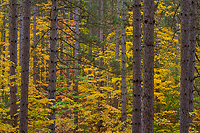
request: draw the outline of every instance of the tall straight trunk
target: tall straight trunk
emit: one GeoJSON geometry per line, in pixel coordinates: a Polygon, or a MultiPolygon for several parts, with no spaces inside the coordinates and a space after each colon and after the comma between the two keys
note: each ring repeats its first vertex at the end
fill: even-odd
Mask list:
{"type": "MultiPolygon", "coordinates": [[[[89,51],[88,57],[89,55],[89,60],[92,61],[92,44],[93,43],[89,42],[89,50],[88,53],[89,51]]],[[[92,24],[90,24],[89,27],[89,36],[92,37],[92,24]]],[[[89,0],[89,7],[92,11],[92,0],[89,0]]],[[[92,18],[91,14],[89,17],[89,18],[91,22],[91,16],[92,18]]],[[[89,71],[89,74],[91,74],[91,71],[89,71]]]]}
{"type": "Polygon", "coordinates": [[[189,89],[188,84],[189,82],[188,73],[189,53],[189,0],[181,0],[181,71],[180,88],[180,133],[188,133],[189,125],[189,89]]]}
{"type": "MultiPolygon", "coordinates": [[[[19,66],[21,66],[22,52],[21,53],[22,47],[22,36],[23,34],[22,29],[22,25],[23,15],[22,17],[23,13],[23,9],[21,9],[20,14],[20,37],[19,44],[20,42],[19,55],[19,66]]],[[[20,5],[24,5],[23,4],[22,0],[20,0],[20,5]]]]}
{"type": "MultiPolygon", "coordinates": [[[[89,52],[88,50],[89,61],[92,62],[92,42],[89,42],[89,52]]],[[[92,37],[92,24],[89,24],[89,36],[92,37]]],[[[89,9],[92,10],[92,0],[89,0],[89,9]]],[[[90,13],[89,17],[89,21],[92,21],[92,16],[90,13]]],[[[88,73],[89,74],[93,73],[89,70],[88,73]]],[[[89,68],[91,68],[90,66],[89,68]]]]}
{"type": "MultiPolygon", "coordinates": [[[[100,0],[97,0],[97,16],[99,16],[100,14],[99,6],[100,6],[100,0]]],[[[97,40],[100,38],[100,31],[99,31],[99,27],[97,27],[97,40]]],[[[99,44],[97,43],[97,46],[99,46],[99,44]]],[[[98,41],[97,41],[98,42],[98,41]]]]}
{"type": "Polygon", "coordinates": [[[142,121],[142,132],[147,133],[153,133],[154,131],[153,126],[154,128],[154,0],[144,0],[143,5],[144,5],[143,10],[143,96],[142,121]]]}
{"type": "MultiPolygon", "coordinates": [[[[10,0],[10,8],[9,25],[9,37],[10,49],[9,47],[10,53],[10,61],[12,61],[12,64],[10,68],[10,74],[11,76],[16,74],[15,70],[17,65],[17,33],[18,25],[17,27],[18,13],[18,1],[16,0],[10,0]]],[[[17,111],[17,106],[16,101],[17,103],[18,98],[16,94],[18,90],[16,85],[12,86],[11,84],[10,89],[10,113],[11,123],[10,123],[13,127],[17,127],[18,115],[16,115],[17,111]]],[[[11,83],[16,81],[16,78],[12,78],[10,81],[11,83]]]]}
{"type": "MultiPolygon", "coordinates": [[[[99,3],[100,1],[99,5],[100,3],[100,22],[99,37],[100,41],[99,46],[99,52],[100,50],[102,54],[104,51],[104,46],[103,48],[102,43],[104,40],[103,35],[104,37],[103,33],[104,34],[103,26],[103,22],[104,16],[103,18],[104,12],[104,0],[100,0],[99,3]]],[[[101,80],[100,82],[101,75],[100,77],[102,70],[103,69],[101,69],[103,65],[103,58],[100,58],[99,61],[99,72],[98,76],[99,80],[98,82],[99,92],[102,93],[102,90],[99,88],[103,86],[103,82],[101,80]]],[[[102,101],[102,97],[99,97],[98,100],[98,107],[99,105],[98,110],[100,112],[102,111],[102,107],[101,103],[102,101]]],[[[101,127],[103,127],[102,125],[103,121],[100,117],[100,121],[99,119],[97,126],[98,124],[98,132],[102,131],[101,130],[101,127]]]]}
{"type": "MultiPolygon", "coordinates": [[[[190,30],[189,35],[189,41],[190,39],[189,45],[190,43],[189,50],[189,67],[188,65],[189,73],[189,112],[193,112],[193,88],[194,84],[193,83],[194,79],[195,63],[195,52],[196,36],[196,23],[197,7],[197,1],[195,0],[190,0],[190,10],[189,27],[190,30]]],[[[192,117],[189,118],[190,127],[192,127],[192,117]]]]}
{"type": "Polygon", "coordinates": [[[123,7],[122,11],[121,16],[123,22],[122,23],[122,33],[121,37],[122,43],[121,49],[122,47],[121,60],[122,65],[121,69],[122,73],[121,76],[122,74],[121,89],[121,107],[122,105],[121,110],[121,121],[125,123],[124,124],[122,128],[122,130],[124,130],[126,126],[126,123],[125,122],[127,118],[126,105],[126,92],[127,94],[126,86],[127,88],[126,81],[126,8],[125,4],[126,0],[121,1],[123,2],[123,7]]]}
{"type": "MultiPolygon", "coordinates": [[[[116,41],[115,48],[116,46],[115,51],[115,58],[117,61],[119,58],[119,39],[120,35],[119,26],[117,26],[116,31],[116,41]]],[[[117,0],[117,18],[120,18],[120,13],[119,9],[120,5],[120,0],[117,0]]],[[[117,108],[118,108],[118,100],[117,95],[115,95],[114,102],[114,107],[117,108]]],[[[118,69],[120,68],[116,67],[115,70],[115,78],[119,78],[119,70],[118,69]]],[[[119,81],[116,81],[115,84],[115,90],[118,90],[119,89],[118,84],[119,81]]],[[[116,62],[119,63],[118,61],[116,62]]]]}
{"type": "MultiPolygon", "coordinates": [[[[49,79],[48,94],[48,98],[50,99],[54,99],[54,101],[52,101],[53,105],[55,105],[56,95],[56,73],[57,55],[57,25],[58,7],[58,0],[52,0],[51,15],[51,22],[50,39],[50,51],[49,68],[49,79]]],[[[50,125],[48,127],[51,131],[51,133],[55,133],[55,108],[51,108],[51,107],[49,104],[51,111],[48,116],[48,117],[50,120],[54,120],[54,122],[50,125]]]]}
{"type": "Polygon", "coordinates": [[[20,109],[20,133],[27,133],[28,127],[28,93],[29,75],[29,58],[30,40],[30,19],[31,13],[30,15],[31,5],[31,0],[24,0],[23,7],[23,19],[22,24],[23,22],[22,33],[22,48],[21,53],[22,51],[21,68],[22,66],[21,73],[21,92],[20,109]]]}
{"type": "Polygon", "coordinates": [[[133,109],[132,114],[133,112],[132,123],[132,132],[135,133],[140,133],[141,131],[141,12],[140,14],[141,5],[140,0],[134,0],[133,3],[133,109]]]}
{"type": "MultiPolygon", "coordinates": [[[[78,83],[80,73],[79,71],[80,57],[79,52],[78,52],[80,48],[79,37],[79,8],[80,7],[76,6],[76,13],[75,15],[76,19],[75,17],[76,21],[76,32],[75,39],[76,37],[75,52],[75,77],[74,81],[75,79],[75,84],[74,89],[75,95],[74,102],[78,104],[78,85],[79,81],[78,83]]],[[[74,114],[74,122],[76,126],[75,130],[74,128],[74,133],[77,133],[78,131],[77,132],[78,128],[78,107],[75,107],[74,114]]],[[[77,0],[77,4],[79,5],[79,0],[77,0]]]]}
{"type": "MultiPolygon", "coordinates": [[[[37,22],[36,21],[37,17],[36,19],[37,15],[37,6],[35,2],[33,9],[33,14],[34,12],[33,19],[33,37],[34,47],[37,47],[36,46],[37,38],[37,34],[36,36],[37,32],[37,28],[36,30],[37,22]]],[[[36,86],[37,83],[37,80],[40,80],[38,79],[37,68],[37,55],[36,48],[35,49],[33,57],[33,63],[34,61],[33,68],[33,73],[34,71],[33,76],[33,82],[36,86]]]]}
{"type": "MultiPolygon", "coordinates": [[[[67,85],[69,88],[70,85],[70,81],[69,83],[70,79],[69,72],[69,68],[66,69],[67,77],[67,85]]],[[[68,25],[69,18],[68,14],[69,12],[69,8],[66,9],[66,15],[67,13],[66,18],[66,22],[68,25]]],[[[68,61],[69,57],[67,54],[67,61],[66,65],[69,66],[69,65],[68,61]]],[[[67,43],[69,41],[69,37],[67,35],[66,39],[67,43]]],[[[67,45],[66,49],[70,49],[70,47],[71,46],[67,45]]]]}

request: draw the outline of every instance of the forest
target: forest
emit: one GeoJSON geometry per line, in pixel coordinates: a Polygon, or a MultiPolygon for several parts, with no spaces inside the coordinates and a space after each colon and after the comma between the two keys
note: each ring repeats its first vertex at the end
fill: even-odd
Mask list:
{"type": "Polygon", "coordinates": [[[0,36],[0,133],[104,133],[196,133],[200,132],[200,0],[0,0],[0,36]]]}

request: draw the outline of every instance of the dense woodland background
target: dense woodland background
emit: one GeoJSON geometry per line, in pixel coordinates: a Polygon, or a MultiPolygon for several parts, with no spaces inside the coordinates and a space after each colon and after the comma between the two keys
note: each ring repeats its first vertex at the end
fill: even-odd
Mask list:
{"type": "Polygon", "coordinates": [[[27,132],[31,133],[40,132],[54,132],[58,133],[79,132],[87,133],[104,132],[133,132],[140,133],[142,128],[142,132],[170,133],[187,132],[195,133],[200,132],[200,27],[200,2],[193,0],[101,0],[54,0],[50,1],[38,0],[1,0],[0,9],[0,53],[0,132],[27,132]],[[151,79],[144,78],[150,70],[151,79]],[[196,45],[195,50],[190,50],[192,43],[196,45]],[[186,75],[182,82],[179,77],[186,75]],[[187,111],[185,115],[180,116],[184,110],[187,111]],[[180,98],[181,91],[183,95],[182,102],[180,98]],[[186,83],[187,88],[180,84],[186,83]],[[186,59],[181,64],[182,57],[186,59]],[[148,84],[147,81],[153,81],[148,84]],[[188,81],[191,81],[190,87],[188,81]],[[186,13],[188,15],[180,15],[186,13]],[[148,107],[149,104],[153,108],[148,107]]]}

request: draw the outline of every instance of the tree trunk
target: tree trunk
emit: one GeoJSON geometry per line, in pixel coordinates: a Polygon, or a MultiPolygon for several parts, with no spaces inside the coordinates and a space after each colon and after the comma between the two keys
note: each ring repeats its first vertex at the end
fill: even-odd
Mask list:
{"type": "Polygon", "coordinates": [[[29,58],[30,40],[30,19],[31,13],[30,15],[31,7],[31,0],[24,0],[23,7],[23,17],[22,38],[22,58],[21,62],[22,67],[21,74],[21,92],[20,109],[20,133],[27,133],[28,127],[28,93],[29,75],[29,58]]]}
{"type": "MultiPolygon", "coordinates": [[[[79,81],[78,83],[80,72],[79,72],[80,56],[78,51],[80,50],[79,35],[79,8],[80,7],[76,6],[76,13],[75,15],[76,19],[75,17],[76,21],[76,32],[75,39],[76,37],[75,52],[75,56],[74,54],[75,58],[75,80],[74,78],[75,83],[74,90],[75,94],[74,97],[75,95],[74,101],[77,105],[78,103],[78,85],[79,81]]],[[[75,130],[74,128],[74,133],[77,133],[78,131],[77,132],[78,128],[78,107],[75,107],[74,112],[74,122],[76,126],[75,130]]],[[[77,0],[77,4],[79,5],[79,0],[77,0]]]]}
{"type": "Polygon", "coordinates": [[[133,112],[132,125],[132,132],[135,133],[140,133],[141,131],[141,16],[140,12],[141,6],[140,0],[134,0],[133,3],[133,109],[132,114],[133,112]]]}
{"type": "Polygon", "coordinates": [[[142,132],[147,133],[153,133],[154,131],[153,126],[154,128],[154,0],[144,0],[143,6],[144,4],[143,11],[143,105],[142,123],[142,132]]]}
{"type": "MultiPolygon", "coordinates": [[[[115,59],[118,60],[119,58],[119,39],[120,35],[119,26],[117,26],[116,31],[116,41],[115,48],[116,46],[115,51],[115,59]]],[[[120,17],[120,13],[119,9],[120,5],[120,0],[117,0],[117,16],[118,20],[120,17]]],[[[114,107],[117,108],[118,108],[118,95],[115,95],[114,102],[114,107]]],[[[117,66],[115,69],[115,78],[119,78],[119,70],[118,65],[117,66]]],[[[118,90],[119,89],[118,84],[119,81],[116,81],[115,84],[115,90],[118,90]]],[[[117,64],[120,62],[118,61],[117,61],[117,64]]]]}
{"type": "MultiPolygon", "coordinates": [[[[193,90],[194,82],[193,84],[194,79],[195,63],[195,52],[196,36],[196,23],[197,7],[197,1],[195,0],[191,0],[189,1],[190,3],[190,10],[189,27],[190,30],[189,35],[189,41],[190,39],[189,45],[190,43],[189,50],[189,67],[188,65],[189,73],[189,112],[193,112],[193,90]]],[[[190,127],[192,127],[192,117],[189,118],[190,127]]]]}
{"type": "Polygon", "coordinates": [[[121,16],[123,22],[122,23],[122,34],[121,36],[122,44],[121,48],[122,47],[121,59],[122,65],[121,69],[122,73],[121,89],[121,107],[122,105],[121,110],[122,112],[121,117],[121,121],[125,123],[124,124],[122,128],[123,131],[126,127],[126,122],[125,122],[127,118],[125,117],[127,117],[126,106],[126,92],[127,94],[126,86],[127,88],[126,81],[126,8],[125,4],[126,0],[121,1],[123,2],[123,7],[122,11],[121,16]]]}
{"type": "MultiPolygon", "coordinates": [[[[50,39],[50,51],[49,68],[49,80],[48,93],[48,97],[49,99],[53,99],[55,101],[52,101],[53,105],[55,105],[56,95],[56,73],[57,55],[57,25],[58,7],[58,0],[52,0],[51,15],[51,22],[50,39]]],[[[55,109],[50,107],[49,108],[51,109],[51,113],[49,113],[48,118],[51,120],[55,120],[55,109]]],[[[51,133],[55,133],[55,121],[50,125],[48,127],[51,131],[51,133]]]]}
{"type": "MultiPolygon", "coordinates": [[[[22,60],[21,62],[22,56],[22,50],[21,52],[22,48],[22,34],[23,36],[22,27],[23,22],[22,24],[23,16],[22,17],[23,13],[23,9],[21,9],[20,12],[20,37],[19,44],[20,42],[19,55],[19,66],[21,66],[21,64],[22,60]]],[[[20,0],[20,5],[23,6],[23,4],[22,0],[20,0]]]]}
{"type": "Polygon", "coordinates": [[[181,0],[181,71],[180,88],[180,133],[188,133],[189,127],[189,90],[188,86],[189,81],[188,74],[188,66],[189,60],[188,62],[189,56],[189,18],[189,0],[181,0]]]}
{"type": "MultiPolygon", "coordinates": [[[[17,23],[18,17],[18,1],[16,0],[10,0],[10,9],[9,26],[9,37],[10,49],[9,47],[10,53],[10,60],[12,63],[11,67],[10,68],[10,76],[14,75],[16,74],[15,70],[17,65],[17,31],[18,27],[17,23]]],[[[12,86],[11,84],[10,89],[10,113],[11,123],[10,123],[13,127],[17,127],[18,115],[16,115],[17,111],[17,107],[18,108],[16,103],[18,99],[17,95],[15,94],[19,91],[18,90],[16,85],[12,86]]],[[[16,81],[16,78],[9,79],[11,83],[16,81]]]]}
{"type": "MultiPolygon", "coordinates": [[[[92,44],[93,43],[89,42],[89,51],[88,52],[89,60],[92,61],[92,44]]],[[[92,37],[92,24],[90,24],[89,27],[89,36],[92,37]]],[[[92,11],[92,0],[89,0],[89,7],[92,11]]],[[[91,22],[92,21],[91,18],[92,17],[90,14],[89,18],[91,22]]],[[[91,74],[91,71],[89,71],[89,74],[91,74]]]]}
{"type": "MultiPolygon", "coordinates": [[[[39,76],[37,72],[38,72],[37,65],[37,60],[38,62],[37,57],[36,45],[37,41],[37,34],[36,36],[37,32],[37,28],[36,30],[37,22],[36,21],[37,17],[36,19],[37,15],[37,6],[35,2],[33,9],[34,14],[33,17],[33,35],[34,49],[35,47],[33,58],[33,82],[36,86],[38,79],[39,81],[39,76]]],[[[36,87],[37,89],[37,86],[36,87]]]]}

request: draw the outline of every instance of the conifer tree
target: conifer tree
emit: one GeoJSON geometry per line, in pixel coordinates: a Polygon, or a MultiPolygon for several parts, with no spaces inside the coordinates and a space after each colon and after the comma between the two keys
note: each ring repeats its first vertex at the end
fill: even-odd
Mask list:
{"type": "Polygon", "coordinates": [[[122,44],[121,60],[121,64],[122,64],[121,68],[122,73],[121,75],[122,79],[121,84],[121,108],[122,112],[121,117],[122,117],[121,119],[123,123],[124,121],[124,124],[122,128],[122,130],[124,130],[126,126],[126,122],[125,124],[127,118],[126,105],[126,92],[127,94],[126,86],[127,88],[126,79],[126,9],[125,2],[127,1],[123,0],[122,3],[123,1],[123,8],[121,13],[121,17],[123,22],[122,23],[122,32],[121,36],[122,44]]]}
{"type": "MultiPolygon", "coordinates": [[[[119,58],[119,38],[120,34],[119,27],[118,25],[116,28],[116,37],[115,52],[115,59],[118,60],[119,58]]],[[[120,12],[119,10],[120,4],[120,0],[117,0],[117,18],[121,17],[120,16],[120,12]]],[[[118,101],[117,94],[114,99],[114,107],[117,108],[118,108],[118,101]]],[[[115,69],[115,78],[118,78],[119,76],[119,71],[117,66],[115,69]]],[[[118,90],[119,89],[118,84],[119,81],[116,81],[115,84],[115,90],[118,90]]]]}
{"type": "Polygon", "coordinates": [[[143,3],[143,93],[142,98],[143,102],[142,115],[142,132],[147,133],[153,133],[154,131],[154,0],[144,0],[143,3]]]}
{"type": "MultiPolygon", "coordinates": [[[[190,30],[189,35],[189,67],[188,65],[189,73],[189,112],[193,112],[193,97],[194,79],[195,62],[195,52],[196,36],[196,23],[197,7],[197,1],[195,0],[189,0],[190,4],[190,8],[189,25],[189,32],[190,30]]],[[[191,115],[189,119],[190,127],[192,127],[192,117],[191,115]]]]}
{"type": "MultiPolygon", "coordinates": [[[[52,0],[51,15],[51,21],[50,38],[50,51],[49,68],[49,79],[48,94],[48,98],[51,99],[52,99],[52,105],[55,105],[56,101],[56,73],[57,55],[57,25],[58,7],[58,0],[52,0]]],[[[54,120],[54,122],[50,125],[48,127],[51,131],[51,133],[55,133],[55,108],[52,108],[49,104],[49,109],[50,107],[51,111],[48,116],[48,117],[50,120],[54,120]]]]}
{"type": "Polygon", "coordinates": [[[133,112],[132,123],[132,132],[135,133],[140,133],[141,131],[141,16],[140,12],[141,6],[140,0],[134,0],[133,3],[133,109],[132,114],[133,112]]]}
{"type": "Polygon", "coordinates": [[[28,127],[28,93],[29,75],[29,59],[30,41],[30,19],[31,13],[30,15],[31,5],[31,0],[24,0],[23,6],[23,10],[22,31],[22,48],[21,53],[22,51],[21,68],[22,66],[21,73],[21,92],[20,109],[20,133],[27,133],[28,127]]]}
{"type": "Polygon", "coordinates": [[[189,57],[189,0],[181,0],[181,70],[180,89],[180,133],[188,133],[189,127],[189,86],[189,77],[188,73],[189,57]]]}
{"type": "MultiPolygon", "coordinates": [[[[12,76],[16,74],[15,69],[16,69],[17,61],[17,33],[18,25],[17,27],[18,13],[18,1],[16,0],[10,0],[10,9],[9,26],[9,37],[10,49],[10,61],[12,61],[12,63],[10,69],[10,75],[12,76]]],[[[16,115],[17,111],[17,105],[16,103],[18,99],[17,94],[16,94],[18,90],[16,85],[11,85],[10,88],[10,113],[11,123],[10,123],[14,128],[15,126],[16,128],[18,119],[17,120],[18,115],[16,115]]],[[[9,81],[12,83],[14,83],[16,80],[16,78],[13,78],[9,81]]]]}
{"type": "MultiPolygon", "coordinates": [[[[80,57],[79,52],[80,48],[79,35],[80,34],[79,31],[79,8],[80,7],[76,6],[75,14],[76,26],[76,30],[75,39],[76,39],[74,55],[75,59],[75,75],[74,82],[75,80],[74,93],[75,93],[74,96],[74,101],[77,105],[78,103],[78,87],[79,81],[78,83],[80,73],[79,71],[80,57]]],[[[77,133],[78,131],[77,132],[78,128],[78,107],[75,107],[74,112],[74,123],[76,126],[75,130],[74,128],[74,133],[77,133]]],[[[79,0],[77,0],[77,4],[79,5],[79,0]]]]}

